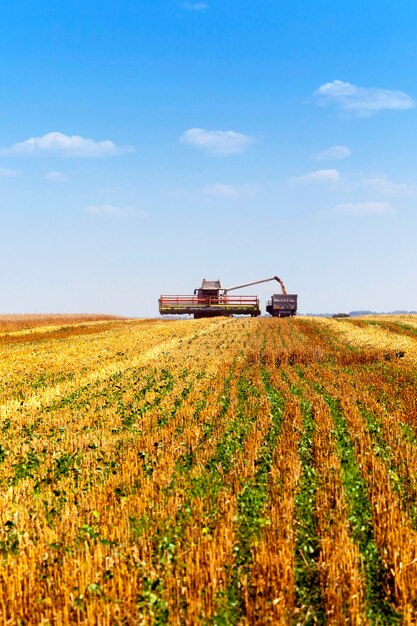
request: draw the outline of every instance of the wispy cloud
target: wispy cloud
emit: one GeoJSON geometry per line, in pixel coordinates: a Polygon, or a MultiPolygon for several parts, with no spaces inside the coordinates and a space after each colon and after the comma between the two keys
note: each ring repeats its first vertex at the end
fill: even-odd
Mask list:
{"type": "Polygon", "coordinates": [[[147,213],[143,210],[130,206],[118,206],[110,204],[101,204],[99,205],[90,205],[85,208],[86,212],[96,215],[101,215],[113,217],[136,217],[143,218],[147,217],[147,213]]]}
{"type": "Polygon", "coordinates": [[[239,196],[239,191],[235,186],[219,183],[215,184],[206,185],[202,190],[203,194],[211,196],[217,196],[227,198],[233,198],[239,196]]]}
{"type": "Polygon", "coordinates": [[[395,195],[412,193],[412,189],[411,189],[405,184],[395,183],[385,177],[370,177],[363,180],[364,185],[383,195],[391,196],[395,195]]]}
{"type": "Polygon", "coordinates": [[[293,177],[288,180],[288,183],[295,185],[310,183],[317,184],[335,184],[341,181],[341,176],[337,169],[323,169],[310,172],[304,175],[293,177]]]}
{"type": "Polygon", "coordinates": [[[368,201],[369,202],[349,203],[343,203],[338,205],[331,210],[330,213],[337,214],[341,214],[359,216],[374,215],[381,216],[392,215],[397,211],[388,203],[384,202],[368,201]]]}
{"type": "Polygon", "coordinates": [[[97,157],[108,156],[132,152],[133,148],[126,146],[117,146],[111,140],[97,141],[75,135],[70,136],[59,132],[52,132],[42,136],[30,138],[22,142],[16,143],[9,147],[0,150],[0,154],[15,155],[34,155],[84,157],[97,157]]]}
{"type": "Polygon", "coordinates": [[[321,161],[342,160],[350,156],[351,156],[352,152],[350,148],[344,145],[336,145],[331,147],[316,154],[315,157],[317,160],[321,161]]]}
{"type": "Polygon", "coordinates": [[[323,106],[335,105],[346,111],[362,116],[371,116],[383,110],[407,110],[415,107],[416,103],[414,99],[402,91],[385,89],[360,87],[350,83],[338,80],[334,80],[321,86],[315,91],[314,96],[317,103],[323,106]]]}
{"type": "Polygon", "coordinates": [[[56,182],[65,182],[69,180],[68,176],[60,172],[55,171],[51,171],[47,173],[46,173],[44,177],[46,180],[56,182]]]}
{"type": "Polygon", "coordinates": [[[209,154],[218,155],[224,155],[239,154],[245,151],[255,140],[251,137],[231,130],[227,131],[215,130],[217,131],[210,131],[198,128],[193,128],[188,130],[180,137],[180,141],[197,148],[209,154]]]}
{"type": "Polygon", "coordinates": [[[0,167],[0,177],[5,178],[18,176],[20,173],[19,171],[11,169],[0,167]]]}
{"type": "Polygon", "coordinates": [[[201,11],[206,10],[210,7],[207,3],[203,2],[182,2],[180,6],[185,9],[189,11],[201,11]]]}

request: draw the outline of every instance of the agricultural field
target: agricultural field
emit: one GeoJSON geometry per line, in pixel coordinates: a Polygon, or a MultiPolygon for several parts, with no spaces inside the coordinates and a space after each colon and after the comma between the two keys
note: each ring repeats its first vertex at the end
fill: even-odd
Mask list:
{"type": "Polygon", "coordinates": [[[341,320],[310,318],[273,319],[139,320],[84,318],[0,318],[0,558],[0,624],[82,626],[282,624],[417,624],[417,316],[380,317],[341,320]]]}

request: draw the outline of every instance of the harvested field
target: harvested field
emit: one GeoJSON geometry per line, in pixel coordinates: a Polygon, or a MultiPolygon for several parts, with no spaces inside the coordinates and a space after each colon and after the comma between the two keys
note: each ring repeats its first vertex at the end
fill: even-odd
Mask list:
{"type": "Polygon", "coordinates": [[[110,315],[82,314],[11,314],[13,315],[0,314],[0,334],[18,331],[32,331],[39,327],[44,328],[57,328],[72,324],[79,324],[89,322],[98,322],[107,320],[124,319],[119,317],[110,315]]]}
{"type": "Polygon", "coordinates": [[[145,624],[416,624],[417,618],[417,318],[411,316],[331,320],[308,318],[268,319],[213,319],[186,321],[95,319],[33,319],[0,321],[0,478],[2,489],[0,529],[0,624],[123,626],[145,624]]]}

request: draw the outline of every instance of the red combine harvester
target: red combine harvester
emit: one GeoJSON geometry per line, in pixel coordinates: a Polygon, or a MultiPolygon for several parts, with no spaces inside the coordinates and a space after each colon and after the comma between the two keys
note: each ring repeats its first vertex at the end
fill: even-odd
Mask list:
{"type": "MultiPolygon", "coordinates": [[[[194,315],[194,319],[210,317],[238,315],[249,315],[253,318],[261,314],[258,296],[229,296],[228,292],[234,290],[274,280],[280,283],[283,293],[287,296],[284,284],[280,278],[275,276],[270,278],[256,281],[228,288],[222,288],[220,280],[210,281],[204,279],[200,288],[194,290],[194,295],[161,295],[159,302],[159,310],[161,315],[194,315]]],[[[280,309],[275,309],[272,315],[277,315],[280,309]]],[[[294,315],[295,312],[286,314],[294,315]]],[[[281,315],[285,314],[283,309],[281,315]]],[[[277,298],[276,294],[273,298],[277,298]]]]}

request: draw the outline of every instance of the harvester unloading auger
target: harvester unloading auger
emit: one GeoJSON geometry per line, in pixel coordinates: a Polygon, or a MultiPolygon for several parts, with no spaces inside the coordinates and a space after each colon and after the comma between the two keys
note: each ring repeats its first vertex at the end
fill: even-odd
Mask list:
{"type": "Polygon", "coordinates": [[[222,288],[220,280],[214,281],[208,281],[204,279],[200,288],[194,290],[194,295],[161,295],[159,302],[159,310],[161,315],[179,315],[192,314],[196,318],[238,315],[248,315],[255,317],[261,314],[258,296],[229,296],[227,292],[250,286],[276,280],[281,286],[282,294],[274,294],[268,303],[266,309],[272,316],[283,317],[295,315],[297,310],[297,295],[291,295],[287,293],[284,283],[277,275],[273,277],[259,280],[228,288],[222,288]]]}
{"type": "Polygon", "coordinates": [[[273,294],[271,298],[267,303],[266,310],[271,316],[280,317],[287,317],[296,315],[297,311],[297,304],[298,296],[295,294],[288,294],[286,288],[282,279],[277,276],[273,276],[273,277],[256,281],[230,288],[224,290],[226,294],[229,291],[275,280],[279,283],[283,294],[273,294]]]}
{"type": "Polygon", "coordinates": [[[285,296],[287,293],[285,286],[282,280],[277,276],[272,276],[274,277],[259,280],[244,284],[232,287],[224,290],[225,294],[229,291],[238,289],[243,288],[248,286],[252,286],[258,284],[268,282],[275,280],[280,284],[282,291],[282,292],[285,296]]]}

